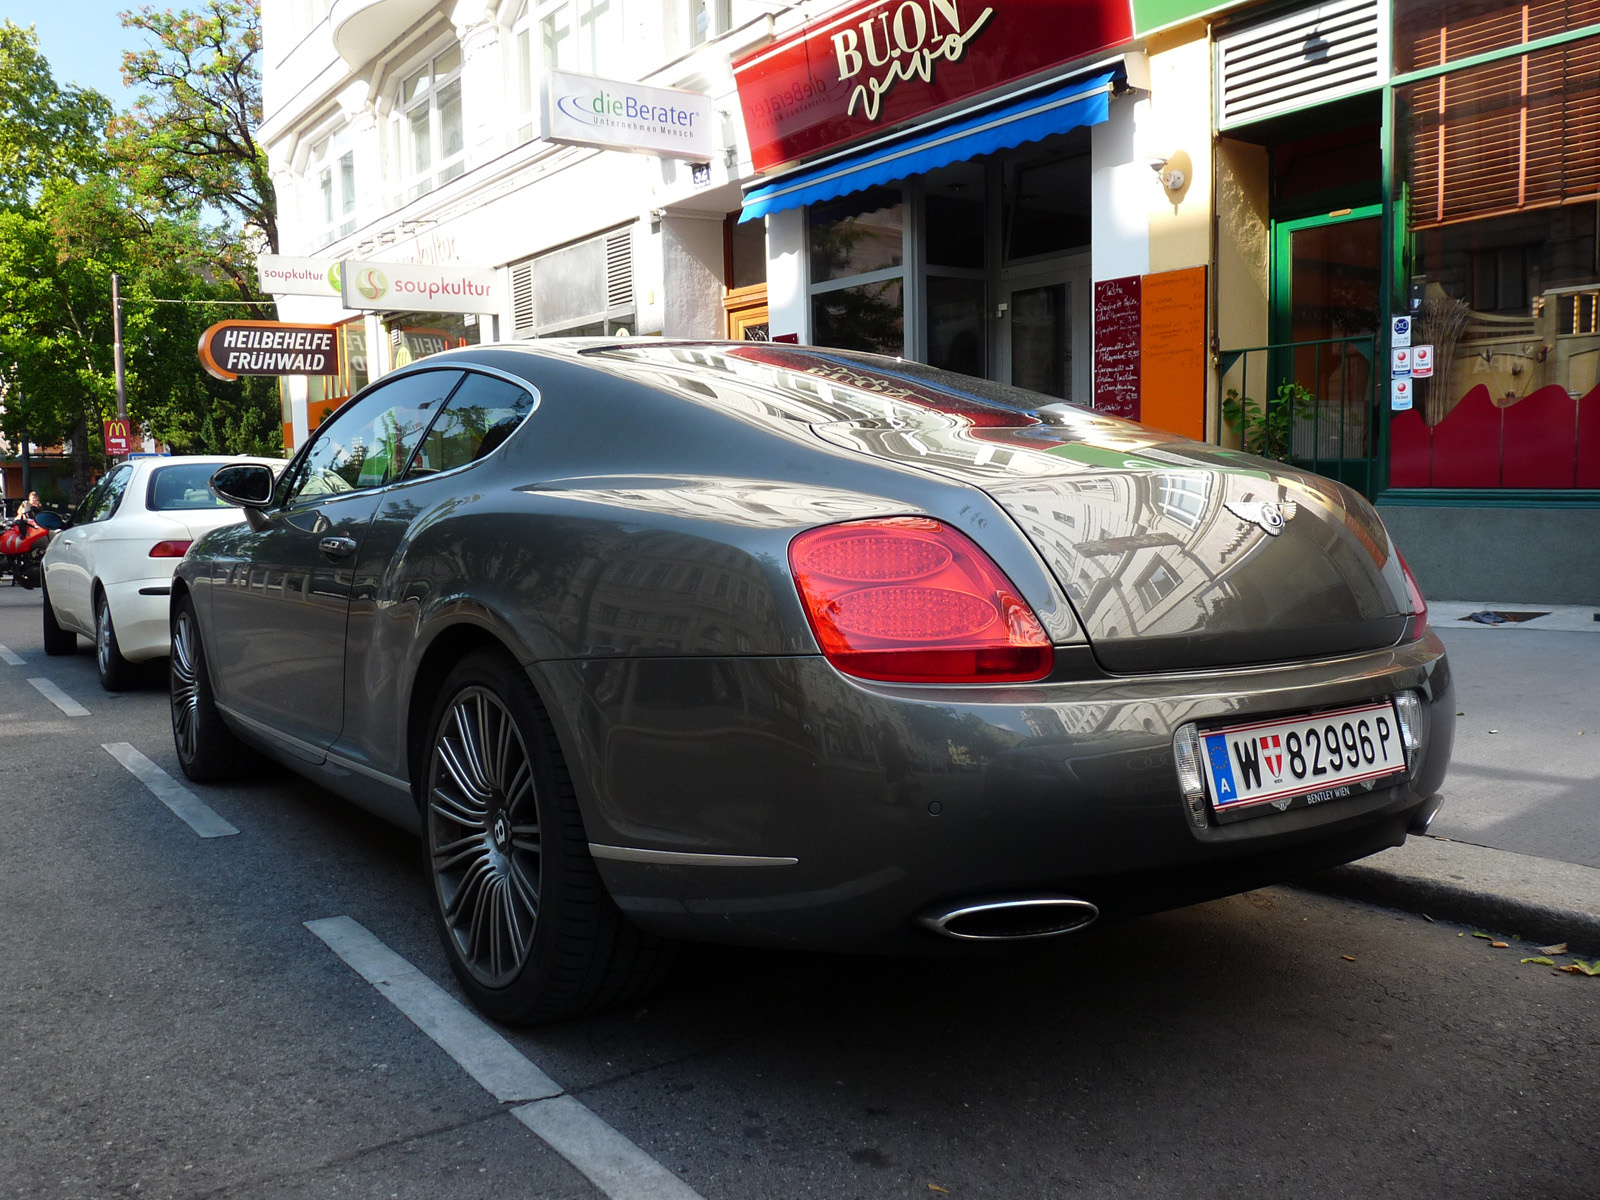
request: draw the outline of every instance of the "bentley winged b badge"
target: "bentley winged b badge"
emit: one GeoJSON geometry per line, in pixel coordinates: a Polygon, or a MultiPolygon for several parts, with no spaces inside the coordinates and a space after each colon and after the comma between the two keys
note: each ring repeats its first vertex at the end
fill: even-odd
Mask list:
{"type": "Polygon", "coordinates": [[[1247,523],[1256,525],[1269,535],[1275,537],[1282,531],[1287,520],[1293,518],[1299,506],[1293,502],[1278,503],[1258,501],[1224,501],[1224,507],[1237,518],[1247,523]]]}

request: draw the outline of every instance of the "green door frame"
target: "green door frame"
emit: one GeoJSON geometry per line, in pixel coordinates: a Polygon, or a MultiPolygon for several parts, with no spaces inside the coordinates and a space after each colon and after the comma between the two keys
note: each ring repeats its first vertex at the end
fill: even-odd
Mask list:
{"type": "Polygon", "coordinates": [[[1379,273],[1376,291],[1379,307],[1374,314],[1375,331],[1371,338],[1371,393],[1368,398],[1368,446],[1357,482],[1347,465],[1358,460],[1340,458],[1336,472],[1341,481],[1356,486],[1371,498],[1380,485],[1377,459],[1382,415],[1378,398],[1381,381],[1388,376],[1382,365],[1387,362],[1387,311],[1384,302],[1389,284],[1384,218],[1385,206],[1380,202],[1295,218],[1276,219],[1271,222],[1271,261],[1269,303],[1269,339],[1275,348],[1268,356],[1269,381],[1291,377],[1294,367],[1292,311],[1292,237],[1296,232],[1364,220],[1379,220],[1379,260],[1375,265],[1379,273]]]}
{"type": "MultiPolygon", "coordinates": [[[[1384,207],[1380,202],[1359,207],[1339,210],[1329,213],[1291,219],[1276,219],[1272,221],[1272,262],[1269,307],[1269,341],[1279,344],[1293,340],[1288,308],[1290,296],[1290,239],[1295,232],[1310,228],[1316,228],[1383,216],[1384,207]]],[[[1381,327],[1384,314],[1378,311],[1375,323],[1381,327]]],[[[1384,266],[1380,253],[1379,270],[1384,266]]],[[[1380,286],[1380,299],[1384,293],[1380,286]]]]}

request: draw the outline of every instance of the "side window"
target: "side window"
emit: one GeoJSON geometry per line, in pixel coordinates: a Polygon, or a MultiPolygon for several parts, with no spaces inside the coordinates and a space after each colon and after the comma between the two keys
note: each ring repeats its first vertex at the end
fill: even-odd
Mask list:
{"type": "Polygon", "coordinates": [[[286,502],[384,486],[398,478],[410,459],[420,437],[464,373],[449,369],[410,374],[375,388],[343,408],[321,428],[287,484],[286,502]]]}
{"type": "Polygon", "coordinates": [[[115,512],[133,472],[132,464],[122,464],[97,485],[85,502],[86,508],[85,523],[104,520],[115,512]]]}
{"type": "Polygon", "coordinates": [[[528,388],[491,376],[469,373],[423,441],[406,477],[413,478],[466,465],[488,455],[514,432],[534,406],[534,396],[528,388]]]}

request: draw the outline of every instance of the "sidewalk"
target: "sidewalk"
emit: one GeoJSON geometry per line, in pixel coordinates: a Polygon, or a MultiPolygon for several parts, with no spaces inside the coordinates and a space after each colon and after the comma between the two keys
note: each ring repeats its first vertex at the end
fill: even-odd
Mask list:
{"type": "Polygon", "coordinates": [[[1428,836],[1410,838],[1406,845],[1305,880],[1304,886],[1466,924],[1538,944],[1567,941],[1575,952],[1600,956],[1600,622],[1593,618],[1600,608],[1519,604],[1430,602],[1430,622],[1447,644],[1456,686],[1458,715],[1453,763],[1444,785],[1445,803],[1428,836]],[[1512,613],[1545,612],[1546,616],[1492,626],[1461,619],[1485,610],[1512,613]]]}

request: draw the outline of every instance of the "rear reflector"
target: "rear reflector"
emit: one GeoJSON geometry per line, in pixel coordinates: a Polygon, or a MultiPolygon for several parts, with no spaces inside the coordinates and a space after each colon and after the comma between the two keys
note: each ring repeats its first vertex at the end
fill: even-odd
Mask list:
{"type": "Polygon", "coordinates": [[[185,555],[192,544],[192,540],[170,540],[156,543],[149,553],[149,557],[156,558],[181,558],[185,555]]]}
{"type": "Polygon", "coordinates": [[[1053,667],[1053,650],[1034,613],[996,564],[968,537],[936,520],[912,516],[851,522],[810,530],[793,539],[789,551],[791,570],[811,627],[826,658],[842,672],[856,677],[893,682],[978,683],[1033,681],[1047,676],[1053,667]]]}

